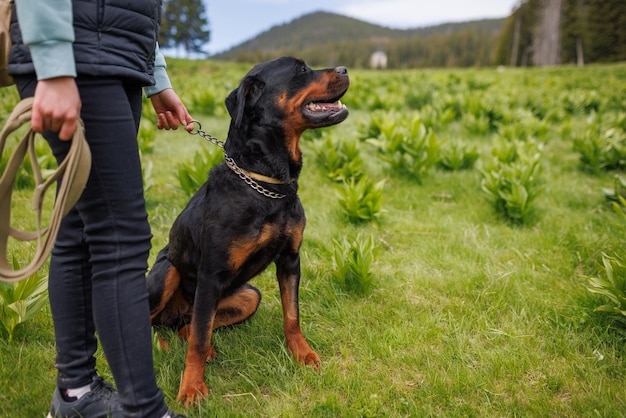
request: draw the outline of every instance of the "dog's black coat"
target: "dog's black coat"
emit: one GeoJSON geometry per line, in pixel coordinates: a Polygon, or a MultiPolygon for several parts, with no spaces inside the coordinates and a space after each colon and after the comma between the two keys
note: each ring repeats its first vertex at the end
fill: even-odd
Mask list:
{"type": "Polygon", "coordinates": [[[224,163],[211,170],[208,180],[192,198],[171,227],[168,245],[160,251],[147,279],[153,325],[171,326],[190,342],[178,399],[189,404],[206,395],[208,390],[204,382],[204,363],[216,356],[211,340],[212,331],[219,327],[235,324],[249,318],[256,310],[260,301],[260,292],[246,283],[274,261],[282,300],[285,332],[288,348],[300,363],[318,366],[320,359],[304,339],[299,325],[298,292],[300,277],[300,249],[305,223],[304,210],[297,195],[298,179],[302,166],[299,138],[304,130],[334,125],[346,119],[349,111],[340,103],[336,103],[350,85],[346,67],[312,70],[300,59],[285,57],[257,65],[243,79],[237,89],[230,93],[225,102],[232,119],[224,151],[263,188],[285,196],[279,199],[271,198],[254,189],[224,163]]]}

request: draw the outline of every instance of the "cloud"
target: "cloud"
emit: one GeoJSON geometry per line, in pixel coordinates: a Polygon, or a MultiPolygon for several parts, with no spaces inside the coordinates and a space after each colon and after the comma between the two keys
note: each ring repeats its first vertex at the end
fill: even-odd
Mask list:
{"type": "Polygon", "coordinates": [[[509,15],[516,0],[481,0],[477,1],[457,0],[433,0],[428,2],[412,0],[390,0],[386,1],[364,0],[345,2],[341,5],[337,4],[336,10],[340,13],[373,23],[400,28],[413,27],[453,21],[461,21],[474,19],[503,17],[509,15]]]}

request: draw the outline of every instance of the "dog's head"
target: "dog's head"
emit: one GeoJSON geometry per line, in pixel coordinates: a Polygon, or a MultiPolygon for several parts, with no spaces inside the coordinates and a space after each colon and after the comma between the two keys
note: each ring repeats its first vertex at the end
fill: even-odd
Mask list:
{"type": "Polygon", "coordinates": [[[347,69],[343,67],[313,70],[302,60],[291,57],[283,57],[256,65],[245,76],[238,87],[230,93],[225,102],[229,113],[232,118],[231,129],[244,137],[259,137],[258,129],[280,130],[289,143],[297,140],[304,130],[336,125],[346,119],[349,113],[347,108],[339,100],[349,88],[349,78],[347,69]]]}

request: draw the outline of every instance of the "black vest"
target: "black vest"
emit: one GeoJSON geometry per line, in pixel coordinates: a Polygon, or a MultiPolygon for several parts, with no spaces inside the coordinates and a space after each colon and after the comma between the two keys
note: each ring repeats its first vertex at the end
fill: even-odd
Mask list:
{"type": "MultiPolygon", "coordinates": [[[[162,5],[160,0],[73,0],[73,23],[75,34],[75,41],[73,46],[78,76],[120,77],[135,80],[144,85],[154,85],[154,50],[158,37],[162,5]]],[[[11,32],[13,43],[10,56],[9,72],[14,75],[35,73],[28,47],[24,45],[14,9],[12,19],[11,32]]]]}

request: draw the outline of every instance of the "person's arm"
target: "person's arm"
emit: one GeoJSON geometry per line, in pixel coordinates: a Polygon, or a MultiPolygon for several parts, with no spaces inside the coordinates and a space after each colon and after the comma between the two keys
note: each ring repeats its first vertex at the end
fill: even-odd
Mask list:
{"type": "Polygon", "coordinates": [[[31,119],[31,127],[36,132],[47,130],[57,132],[61,140],[72,139],[80,113],[81,101],[75,81],[76,71],[73,49],[74,34],[72,8],[72,0],[16,0],[17,17],[24,42],[29,48],[38,81],[35,91],[31,119]]]}
{"type": "Polygon", "coordinates": [[[39,80],[63,76],[76,76],[76,70],[73,49],[74,36],[72,8],[72,0],[15,0],[17,14],[23,41],[29,48],[37,76],[39,80]]]}
{"type": "Polygon", "coordinates": [[[154,70],[155,86],[148,86],[144,87],[144,92],[148,98],[168,88],[172,88],[172,86],[168,76],[167,71],[166,61],[164,56],[160,50],[158,43],[155,48],[155,61],[154,70]]]}

